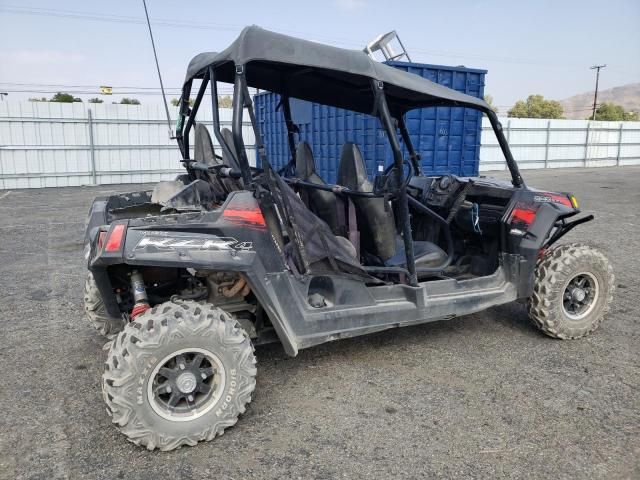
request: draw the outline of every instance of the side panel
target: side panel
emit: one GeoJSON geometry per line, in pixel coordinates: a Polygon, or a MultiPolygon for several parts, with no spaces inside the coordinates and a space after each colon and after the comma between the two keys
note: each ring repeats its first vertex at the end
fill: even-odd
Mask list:
{"type": "Polygon", "coordinates": [[[519,264],[517,256],[507,256],[503,265],[491,276],[463,281],[449,280],[426,282],[417,287],[402,285],[392,285],[376,287],[368,287],[359,282],[354,283],[335,277],[329,279],[336,284],[336,290],[352,289],[358,301],[347,300],[343,303],[328,303],[325,307],[315,308],[310,305],[308,296],[312,288],[313,279],[300,281],[287,273],[267,275],[267,282],[261,282],[249,273],[249,281],[275,325],[279,326],[279,334],[288,354],[295,355],[300,349],[334,340],[361,335],[392,328],[446,319],[477,312],[493,306],[514,301],[517,297],[517,280],[519,264]]]}

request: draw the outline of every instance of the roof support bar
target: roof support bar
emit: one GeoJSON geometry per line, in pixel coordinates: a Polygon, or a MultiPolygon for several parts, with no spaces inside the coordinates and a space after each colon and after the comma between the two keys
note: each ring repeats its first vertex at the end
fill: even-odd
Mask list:
{"type": "Polygon", "coordinates": [[[407,147],[410,157],[411,162],[415,175],[422,176],[422,171],[420,161],[421,159],[420,154],[416,152],[414,148],[403,116],[398,119],[398,124],[401,135],[404,142],[407,147]]]}
{"type": "Polygon", "coordinates": [[[293,122],[291,112],[290,103],[290,99],[288,95],[282,95],[281,100],[285,122],[287,130],[288,141],[292,162],[295,167],[296,157],[295,133],[299,133],[297,125],[293,122]]]}
{"type": "Polygon", "coordinates": [[[500,123],[496,114],[493,110],[483,110],[488,117],[499,144],[504,156],[512,178],[512,184],[516,187],[520,187],[524,186],[524,182],[520,174],[518,166],[510,150],[507,140],[504,135],[501,123],[500,123]]]}
{"type": "Polygon", "coordinates": [[[176,125],[176,140],[183,160],[189,160],[189,155],[188,140],[186,148],[184,143],[183,130],[186,128],[184,122],[186,116],[191,116],[192,112],[189,108],[189,104],[188,100],[190,96],[193,80],[190,80],[183,85],[180,99],[178,117],[176,125]]]}
{"type": "Polygon", "coordinates": [[[384,92],[384,86],[383,82],[372,80],[372,86],[374,90],[375,100],[375,111],[387,134],[393,152],[396,176],[396,185],[399,189],[397,197],[397,203],[401,226],[404,245],[407,269],[409,273],[409,283],[413,286],[417,286],[417,278],[412,233],[411,228],[406,185],[404,181],[403,158],[395,127],[389,111],[384,92]]]}
{"type": "MultiPolygon", "coordinates": [[[[192,109],[184,129],[184,133],[179,132],[179,128],[177,134],[179,139],[182,139],[183,145],[183,159],[187,160],[190,158],[189,133],[195,122],[196,114],[206,91],[209,78],[208,72],[207,74],[206,72],[199,89],[192,109]]],[[[189,92],[187,92],[187,96],[182,98],[181,103],[181,116],[183,110],[189,108],[189,92]]]]}
{"type": "MultiPolygon", "coordinates": [[[[212,107],[212,114],[213,132],[221,147],[225,155],[226,155],[230,158],[235,158],[235,155],[222,135],[220,127],[219,113],[218,94],[216,76],[214,66],[209,66],[208,75],[211,85],[212,107]]],[[[240,165],[242,170],[242,163],[236,158],[238,165],[240,165]]],[[[240,116],[240,122],[243,120],[240,116]]]]}
{"type": "Polygon", "coordinates": [[[255,141],[261,166],[266,171],[267,169],[271,170],[271,166],[267,158],[266,149],[260,129],[255,114],[254,106],[246,82],[243,89],[244,105],[247,110],[254,133],[255,141]]]}
{"type": "Polygon", "coordinates": [[[246,82],[244,74],[244,66],[237,64],[234,85],[233,107],[232,130],[235,149],[239,157],[239,163],[243,180],[246,188],[250,186],[252,182],[252,178],[250,168],[242,135],[242,128],[246,82]]]}

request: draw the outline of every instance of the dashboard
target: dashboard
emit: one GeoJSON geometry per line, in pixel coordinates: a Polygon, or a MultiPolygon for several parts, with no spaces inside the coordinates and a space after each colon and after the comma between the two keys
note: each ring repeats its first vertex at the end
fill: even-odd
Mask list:
{"type": "Polygon", "coordinates": [[[466,183],[462,181],[454,175],[444,175],[435,177],[419,176],[412,177],[408,185],[409,194],[424,204],[430,206],[444,208],[450,207],[458,193],[466,183]]]}

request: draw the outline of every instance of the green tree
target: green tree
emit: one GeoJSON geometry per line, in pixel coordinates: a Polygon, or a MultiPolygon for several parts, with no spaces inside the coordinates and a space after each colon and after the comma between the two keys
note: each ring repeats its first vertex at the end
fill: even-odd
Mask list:
{"type": "MultiPolygon", "coordinates": [[[[220,96],[218,97],[219,107],[222,108],[232,108],[232,98],[229,96],[220,96]]],[[[174,98],[170,100],[170,104],[174,106],[178,106],[180,101],[178,98],[174,98]]],[[[191,97],[189,100],[189,105],[193,107],[194,101],[191,97]]]]}
{"type": "Polygon", "coordinates": [[[498,108],[493,105],[493,99],[492,95],[486,94],[483,98],[485,102],[489,105],[494,112],[497,113],[499,112],[498,108]]]}
{"type": "MultiPolygon", "coordinates": [[[[638,113],[625,111],[622,106],[607,102],[600,104],[596,110],[595,120],[608,121],[638,121],[638,113]]],[[[591,115],[586,119],[590,120],[592,117],[591,115]]]]}
{"type": "MultiPolygon", "coordinates": [[[[172,106],[178,106],[180,102],[180,100],[176,98],[172,98],[170,102],[172,106]]],[[[191,97],[189,100],[189,106],[193,106],[194,102],[194,101],[191,97]]]]}
{"type": "Polygon", "coordinates": [[[508,112],[508,117],[525,118],[534,118],[557,119],[563,118],[563,109],[561,105],[558,101],[544,99],[543,95],[530,95],[525,101],[519,100],[508,112]]]}
{"type": "Polygon", "coordinates": [[[95,97],[94,98],[90,98],[88,101],[88,103],[92,103],[96,104],[103,103],[103,100],[99,98],[95,97]]]}
{"type": "Polygon", "coordinates": [[[232,97],[228,95],[224,96],[219,96],[218,99],[218,103],[220,108],[232,108],[232,97]]]}
{"type": "Polygon", "coordinates": [[[50,100],[51,102],[70,103],[78,102],[82,102],[83,101],[79,98],[74,96],[68,93],[62,92],[57,92],[50,100]]]}
{"type": "Polygon", "coordinates": [[[141,104],[140,101],[134,98],[129,98],[125,97],[121,99],[120,104],[133,105],[139,105],[141,104]]]}

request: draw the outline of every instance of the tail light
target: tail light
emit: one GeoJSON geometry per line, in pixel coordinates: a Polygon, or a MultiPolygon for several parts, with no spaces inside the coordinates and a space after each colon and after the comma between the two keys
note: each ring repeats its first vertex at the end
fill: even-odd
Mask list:
{"type": "Polygon", "coordinates": [[[238,209],[227,207],[223,213],[223,217],[226,221],[240,225],[250,227],[256,227],[261,228],[265,227],[266,223],[260,208],[256,206],[255,208],[242,209],[238,209]]]}
{"type": "Polygon", "coordinates": [[[105,252],[116,252],[120,250],[124,239],[125,228],[125,224],[114,224],[111,228],[107,234],[105,248],[105,252]]]}
{"type": "Polygon", "coordinates": [[[535,219],[536,214],[536,210],[532,208],[516,208],[512,211],[511,218],[511,223],[519,223],[529,225],[531,225],[535,219]]]}
{"type": "Polygon", "coordinates": [[[518,203],[514,208],[511,213],[509,217],[509,223],[514,227],[526,230],[534,221],[537,214],[537,207],[527,204],[518,203]]]}

